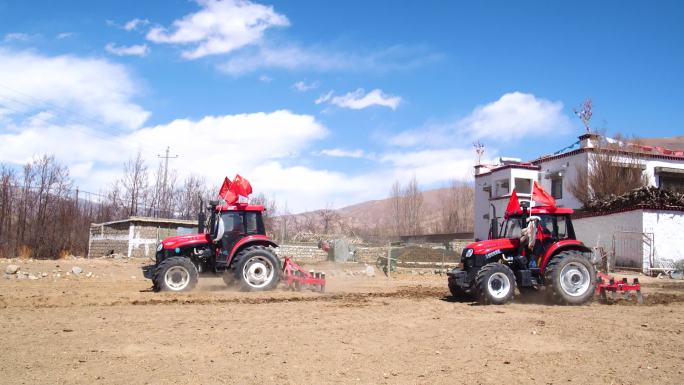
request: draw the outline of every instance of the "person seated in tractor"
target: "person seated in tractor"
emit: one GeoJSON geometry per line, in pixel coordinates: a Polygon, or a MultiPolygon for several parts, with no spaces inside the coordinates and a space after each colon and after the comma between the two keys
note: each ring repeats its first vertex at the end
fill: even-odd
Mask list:
{"type": "Polygon", "coordinates": [[[540,218],[535,216],[531,216],[527,218],[527,226],[521,231],[520,242],[520,250],[518,260],[521,265],[527,266],[530,260],[534,260],[533,256],[535,249],[535,245],[538,238],[538,223],[540,218]]]}

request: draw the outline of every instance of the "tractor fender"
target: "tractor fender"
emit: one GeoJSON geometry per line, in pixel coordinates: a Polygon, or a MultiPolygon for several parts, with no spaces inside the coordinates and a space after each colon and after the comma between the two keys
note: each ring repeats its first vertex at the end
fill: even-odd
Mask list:
{"type": "Polygon", "coordinates": [[[279,246],[265,235],[251,235],[243,238],[234,245],[230,253],[228,258],[227,265],[230,266],[235,256],[243,249],[250,246],[255,245],[259,245],[268,246],[276,248],[279,246]]]}
{"type": "Polygon", "coordinates": [[[542,272],[545,271],[546,266],[549,261],[557,254],[563,251],[568,250],[577,250],[583,252],[591,253],[593,251],[590,249],[581,242],[577,240],[562,240],[552,245],[546,252],[543,258],[542,263],[540,267],[542,272]]]}

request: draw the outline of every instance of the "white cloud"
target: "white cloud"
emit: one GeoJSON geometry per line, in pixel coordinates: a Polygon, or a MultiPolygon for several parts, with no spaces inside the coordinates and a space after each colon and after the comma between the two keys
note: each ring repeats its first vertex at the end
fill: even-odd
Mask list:
{"type": "Polygon", "coordinates": [[[368,52],[350,52],[343,49],[332,49],[328,47],[316,46],[303,47],[296,44],[286,44],[274,45],[265,43],[251,49],[245,49],[232,55],[230,59],[218,66],[219,70],[233,76],[237,76],[259,70],[270,69],[302,70],[323,72],[332,71],[361,71],[384,72],[411,69],[440,60],[443,55],[432,52],[423,47],[398,45],[383,49],[378,49],[368,52]]]}
{"type": "Polygon", "coordinates": [[[321,104],[327,102],[333,97],[334,93],[332,90],[328,92],[319,96],[315,101],[315,104],[321,104]]]}
{"type": "Polygon", "coordinates": [[[28,51],[19,51],[0,48],[0,82],[3,86],[0,90],[1,100],[6,108],[12,112],[11,117],[15,120],[23,118],[26,114],[34,114],[44,111],[51,111],[67,123],[94,124],[102,126],[114,126],[126,128],[138,128],[146,121],[150,113],[134,102],[133,98],[139,94],[139,84],[125,67],[102,59],[83,58],[69,55],[47,56],[28,51]]]}
{"type": "Polygon", "coordinates": [[[146,19],[142,19],[136,18],[131,20],[124,24],[123,29],[127,31],[131,31],[137,29],[138,27],[146,25],[150,23],[150,21],[146,19]]]}
{"type": "Polygon", "coordinates": [[[441,143],[448,143],[455,138],[460,138],[468,140],[487,139],[496,142],[503,142],[517,140],[526,137],[562,133],[567,132],[571,127],[570,119],[563,113],[563,103],[558,101],[554,102],[531,94],[516,92],[504,94],[496,101],[477,107],[468,115],[450,123],[434,124],[415,130],[404,131],[390,138],[389,142],[394,145],[409,147],[419,145],[435,145],[441,143]]]}
{"type": "Polygon", "coordinates": [[[274,79],[269,76],[264,74],[259,76],[258,80],[264,83],[269,83],[274,79]]]}
{"type": "Polygon", "coordinates": [[[296,90],[300,92],[307,92],[311,90],[317,89],[320,85],[318,81],[313,81],[315,82],[308,83],[304,81],[299,81],[295,83],[294,83],[292,87],[296,90]]]}
{"type": "Polygon", "coordinates": [[[106,51],[114,55],[121,56],[137,56],[142,57],[146,56],[149,52],[149,47],[145,44],[140,45],[122,46],[118,46],[113,43],[108,43],[105,47],[106,51]]]}
{"type": "Polygon", "coordinates": [[[551,133],[556,133],[569,129],[571,125],[569,119],[563,112],[563,104],[559,102],[553,102],[542,98],[538,98],[533,95],[519,92],[506,93],[497,101],[478,107],[468,116],[459,121],[459,127],[462,132],[468,134],[472,137],[504,140],[533,135],[541,135],[551,133]]]}
{"type": "Polygon", "coordinates": [[[173,32],[163,27],[154,27],[147,34],[147,39],[156,43],[187,45],[193,46],[182,52],[182,56],[188,59],[195,59],[210,55],[225,54],[243,47],[259,43],[268,28],[290,25],[287,17],[274,11],[273,7],[254,3],[246,0],[198,0],[201,9],[195,13],[189,14],[173,22],[173,32]]]}
{"type": "Polygon", "coordinates": [[[75,37],[75,33],[71,32],[62,32],[64,33],[60,33],[55,37],[59,40],[61,40],[73,37],[74,35],[75,37]]]}
{"type": "Polygon", "coordinates": [[[406,180],[415,175],[417,180],[422,184],[431,184],[448,181],[452,179],[465,179],[472,176],[475,159],[475,155],[473,150],[455,147],[447,149],[433,149],[417,151],[395,152],[385,154],[380,161],[393,165],[394,175],[394,179],[402,180],[406,180]]]}
{"type": "MultiPolygon", "coordinates": [[[[310,147],[314,141],[322,139],[328,134],[328,130],[312,116],[295,114],[285,110],[266,113],[257,113],[217,116],[208,116],[198,120],[178,119],[165,124],[141,128],[134,131],[120,131],[114,134],[106,134],[82,125],[69,124],[61,125],[46,121],[24,121],[22,126],[14,127],[6,133],[0,132],[0,162],[10,162],[20,164],[32,158],[36,154],[53,154],[62,162],[75,169],[80,187],[94,191],[105,186],[120,174],[122,164],[139,150],[143,149],[146,162],[154,168],[158,162],[156,154],[160,153],[168,146],[182,157],[171,163],[181,176],[193,173],[204,176],[210,181],[220,181],[226,175],[231,176],[238,173],[250,179],[267,180],[268,176],[259,174],[255,171],[267,164],[277,164],[286,170],[292,167],[282,166],[310,147]],[[108,175],[111,179],[101,179],[108,175]]],[[[283,185],[280,189],[299,190],[302,186],[283,185]]],[[[263,192],[267,187],[255,184],[263,192]]],[[[310,181],[312,185],[320,182],[310,181]]]]}
{"type": "Polygon", "coordinates": [[[6,35],[5,33],[3,40],[6,42],[25,42],[30,40],[31,39],[31,35],[24,33],[7,33],[6,35]]]}
{"type": "Polygon", "coordinates": [[[367,157],[364,151],[360,149],[352,150],[347,150],[336,148],[332,149],[325,149],[321,150],[318,154],[332,157],[342,157],[353,158],[357,159],[367,157]]]}
{"type": "Polygon", "coordinates": [[[332,91],[318,98],[315,102],[317,104],[328,102],[339,107],[353,109],[364,109],[373,106],[381,106],[390,108],[394,111],[402,101],[401,97],[385,94],[381,89],[375,89],[367,93],[362,89],[360,88],[355,91],[339,96],[333,96],[332,91]]]}

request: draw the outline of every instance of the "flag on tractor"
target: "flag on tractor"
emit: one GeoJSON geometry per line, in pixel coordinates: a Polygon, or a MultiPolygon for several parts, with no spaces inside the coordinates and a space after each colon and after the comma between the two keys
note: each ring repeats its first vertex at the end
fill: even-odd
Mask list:
{"type": "Polygon", "coordinates": [[[555,199],[539,185],[537,181],[534,181],[532,195],[532,200],[540,204],[541,205],[555,207],[556,205],[555,199]]]}
{"type": "Polygon", "coordinates": [[[248,197],[252,192],[252,187],[248,180],[242,177],[238,173],[235,177],[230,188],[231,191],[237,195],[248,197]]]}
{"type": "Polygon", "coordinates": [[[513,189],[507,206],[505,212],[505,216],[506,218],[511,215],[522,214],[522,209],[519,203],[518,197],[516,192],[515,189],[513,189]]]}
{"type": "Polygon", "coordinates": [[[221,187],[218,195],[222,199],[229,205],[234,203],[238,201],[238,196],[232,189],[233,183],[228,179],[230,178],[225,177],[224,181],[221,187]]]}

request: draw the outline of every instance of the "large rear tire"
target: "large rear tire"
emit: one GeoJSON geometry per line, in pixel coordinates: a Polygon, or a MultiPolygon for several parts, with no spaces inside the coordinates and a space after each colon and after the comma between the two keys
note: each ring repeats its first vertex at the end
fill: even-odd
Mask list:
{"type": "Polygon", "coordinates": [[[190,259],[185,257],[171,257],[162,261],[156,269],[153,276],[153,291],[170,291],[177,292],[190,291],[196,286],[198,279],[198,272],[196,267],[190,259]]]}
{"type": "Polygon", "coordinates": [[[478,302],[485,304],[501,305],[510,302],[513,298],[516,285],[515,275],[509,267],[503,264],[495,262],[483,266],[478,272],[475,279],[475,289],[478,302]]]}
{"type": "Polygon", "coordinates": [[[568,250],[560,253],[553,257],[546,267],[545,274],[545,279],[550,296],[551,301],[557,303],[567,305],[579,305],[587,303],[593,299],[596,286],[596,271],[589,259],[585,257],[581,251],[573,250],[568,250]]]}
{"type": "Polygon", "coordinates": [[[274,289],[280,281],[282,272],[279,259],[271,250],[263,246],[251,246],[240,251],[236,257],[237,259],[235,270],[236,278],[240,285],[240,288],[244,291],[265,291],[274,289]]]}

